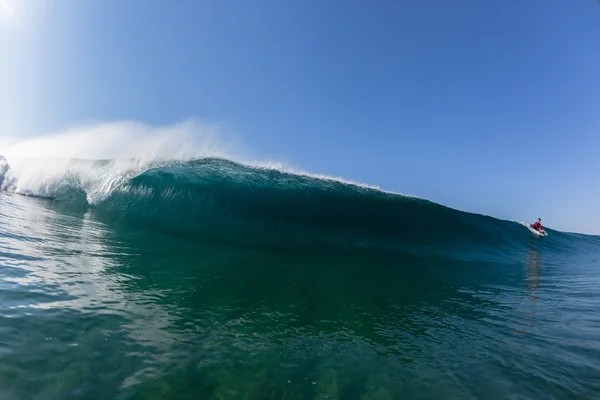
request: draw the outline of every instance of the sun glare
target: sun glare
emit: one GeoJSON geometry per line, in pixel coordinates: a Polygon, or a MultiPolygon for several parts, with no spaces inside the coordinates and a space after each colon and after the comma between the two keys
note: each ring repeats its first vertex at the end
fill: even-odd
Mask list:
{"type": "Polygon", "coordinates": [[[5,21],[16,21],[18,16],[16,6],[17,0],[0,0],[0,22],[5,21]]]}

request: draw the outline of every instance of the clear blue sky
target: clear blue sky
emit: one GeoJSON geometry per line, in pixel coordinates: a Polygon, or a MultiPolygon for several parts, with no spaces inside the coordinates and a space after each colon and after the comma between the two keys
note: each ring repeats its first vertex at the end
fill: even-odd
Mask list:
{"type": "Polygon", "coordinates": [[[274,1],[59,0],[53,1],[7,0],[0,23],[0,49],[5,53],[0,70],[2,129],[26,135],[59,129],[82,121],[132,119],[151,124],[169,124],[191,117],[225,124],[237,131],[256,156],[286,161],[311,172],[334,175],[433,200],[449,206],[509,219],[532,220],[540,216],[549,227],[600,234],[600,2],[594,0],[422,1],[274,1]]]}

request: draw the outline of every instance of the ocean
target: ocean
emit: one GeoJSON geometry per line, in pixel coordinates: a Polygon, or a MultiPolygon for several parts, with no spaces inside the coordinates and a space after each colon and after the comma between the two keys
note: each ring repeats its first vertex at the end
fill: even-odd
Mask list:
{"type": "Polygon", "coordinates": [[[242,164],[216,157],[188,161],[84,160],[26,160],[16,166],[0,161],[0,399],[600,399],[600,237],[548,230],[548,237],[537,237],[518,222],[458,211],[429,201],[337,180],[242,164]]]}

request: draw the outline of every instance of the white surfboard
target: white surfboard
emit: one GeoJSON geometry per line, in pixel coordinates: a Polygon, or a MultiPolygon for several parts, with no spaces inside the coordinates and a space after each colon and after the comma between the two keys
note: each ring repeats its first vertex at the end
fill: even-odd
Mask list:
{"type": "Polygon", "coordinates": [[[524,222],[521,222],[521,224],[531,231],[533,234],[539,237],[543,237],[548,236],[547,232],[545,231],[541,232],[532,228],[531,225],[524,222]]]}

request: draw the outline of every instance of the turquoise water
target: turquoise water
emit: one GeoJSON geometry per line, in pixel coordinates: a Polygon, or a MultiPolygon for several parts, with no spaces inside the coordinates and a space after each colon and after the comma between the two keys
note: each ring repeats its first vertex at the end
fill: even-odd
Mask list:
{"type": "Polygon", "coordinates": [[[0,191],[0,399],[600,399],[600,237],[549,231],[549,237],[536,238],[521,224],[453,210],[430,202],[339,182],[247,167],[224,160],[212,159],[115,172],[115,163],[74,160],[61,172],[32,181],[31,174],[0,174],[4,191],[0,191]]]}

